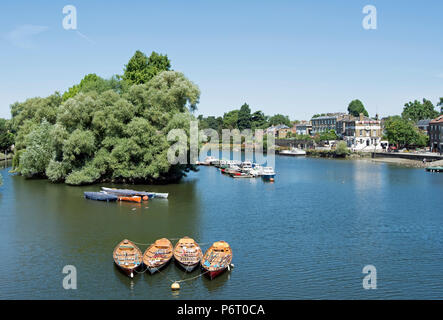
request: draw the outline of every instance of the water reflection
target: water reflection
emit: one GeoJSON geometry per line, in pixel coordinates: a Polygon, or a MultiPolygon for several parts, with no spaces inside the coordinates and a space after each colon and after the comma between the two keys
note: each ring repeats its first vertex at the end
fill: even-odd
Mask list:
{"type": "Polygon", "coordinates": [[[99,191],[101,186],[73,187],[9,175],[3,169],[4,184],[0,189],[0,251],[4,259],[0,263],[0,298],[55,298],[106,299],[138,298],[143,299],[253,299],[306,298],[351,299],[368,298],[368,293],[361,289],[360,266],[371,262],[386,275],[374,298],[422,299],[443,297],[443,290],[435,284],[443,283],[442,265],[443,209],[440,199],[443,191],[442,175],[418,170],[363,162],[302,158],[277,158],[277,178],[274,184],[264,183],[259,179],[253,181],[231,179],[208,167],[201,168],[200,172],[191,174],[180,183],[166,186],[137,186],[132,188],[170,193],[169,201],[154,199],[147,204],[105,203],[83,199],[83,191],[99,191]],[[188,275],[172,264],[157,274],[139,273],[132,280],[117,269],[112,258],[113,249],[124,237],[136,242],[142,252],[158,238],[176,239],[186,235],[198,241],[204,251],[216,240],[227,240],[234,251],[236,268],[212,280],[200,276],[200,269],[188,275]],[[76,265],[79,274],[79,290],[70,293],[61,288],[62,267],[68,264],[76,265]],[[184,279],[179,292],[171,293],[171,282],[184,279]],[[27,273],[11,273],[10,265],[20,265],[27,273]],[[286,250],[279,250],[274,244],[287,244],[286,250]],[[333,270],[339,274],[332,278],[327,270],[333,270]],[[404,281],[404,270],[408,271],[408,281],[404,281]],[[250,290],[250,283],[254,284],[254,290],[250,290]]]}
{"type": "Polygon", "coordinates": [[[126,288],[133,294],[134,292],[135,285],[141,281],[140,276],[140,274],[136,273],[134,274],[134,278],[132,278],[128,277],[114,262],[114,272],[115,278],[117,278],[122,285],[126,288]]]}
{"type": "Polygon", "coordinates": [[[230,278],[230,271],[226,271],[215,278],[211,280],[205,275],[202,276],[202,282],[204,286],[207,290],[208,292],[213,293],[219,291],[226,283],[230,278]]]}

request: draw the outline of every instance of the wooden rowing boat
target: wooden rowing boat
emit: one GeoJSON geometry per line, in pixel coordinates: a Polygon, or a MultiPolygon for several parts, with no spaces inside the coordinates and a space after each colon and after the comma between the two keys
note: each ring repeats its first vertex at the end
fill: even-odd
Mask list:
{"type": "Polygon", "coordinates": [[[173,247],[170,241],[166,238],[162,238],[155,241],[151,246],[147,248],[143,255],[143,263],[150,272],[152,274],[158,271],[162,268],[167,265],[170,261],[173,255],[173,247]]]}
{"type": "Polygon", "coordinates": [[[132,202],[141,203],[142,199],[140,196],[125,197],[121,196],[117,198],[119,199],[117,200],[121,201],[132,202]]]}
{"type": "Polygon", "coordinates": [[[217,241],[206,251],[201,261],[202,269],[207,276],[212,280],[217,276],[222,273],[228,268],[230,267],[232,260],[232,250],[228,243],[224,241],[217,241]]]}
{"type": "Polygon", "coordinates": [[[186,236],[180,239],[175,246],[173,253],[175,261],[187,272],[192,272],[199,264],[201,260],[203,255],[202,251],[200,247],[195,240],[190,238],[186,236]]]}
{"type": "Polygon", "coordinates": [[[125,239],[118,244],[115,248],[113,252],[113,258],[115,263],[119,268],[121,270],[127,275],[133,278],[136,270],[141,266],[142,260],[142,252],[134,243],[129,240],[125,239]]]}

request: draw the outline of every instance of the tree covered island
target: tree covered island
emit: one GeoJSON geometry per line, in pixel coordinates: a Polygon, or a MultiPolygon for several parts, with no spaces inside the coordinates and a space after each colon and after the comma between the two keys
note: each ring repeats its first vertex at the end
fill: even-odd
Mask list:
{"type": "Polygon", "coordinates": [[[170,130],[178,128],[189,131],[190,121],[194,119],[191,111],[196,109],[200,94],[199,88],[181,73],[171,70],[171,64],[168,57],[154,52],[148,57],[138,50],[125,66],[123,75],[105,79],[91,73],[63,94],[57,92],[45,98],[35,97],[11,106],[12,118],[10,122],[11,130],[15,136],[15,154],[13,162],[14,171],[27,177],[42,177],[54,182],[63,182],[70,185],[90,184],[104,181],[130,183],[166,183],[180,180],[188,171],[196,169],[193,165],[179,164],[173,165],[169,163],[167,156],[168,149],[175,141],[167,141],[167,135],[170,130]]]}

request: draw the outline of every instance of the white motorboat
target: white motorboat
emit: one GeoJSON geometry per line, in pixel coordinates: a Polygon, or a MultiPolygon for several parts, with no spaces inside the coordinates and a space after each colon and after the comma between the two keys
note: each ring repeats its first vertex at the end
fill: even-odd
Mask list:
{"type": "Polygon", "coordinates": [[[272,181],[275,177],[275,172],[273,168],[271,167],[264,167],[261,175],[263,179],[264,180],[268,181],[272,181]]]}
{"type": "Polygon", "coordinates": [[[199,162],[200,165],[204,165],[208,166],[213,165],[217,160],[218,162],[218,159],[212,156],[208,156],[208,158],[207,156],[203,162],[199,162]]]}
{"type": "Polygon", "coordinates": [[[283,150],[279,152],[280,155],[295,156],[302,156],[306,155],[306,151],[296,148],[292,148],[288,150],[283,150]]]}

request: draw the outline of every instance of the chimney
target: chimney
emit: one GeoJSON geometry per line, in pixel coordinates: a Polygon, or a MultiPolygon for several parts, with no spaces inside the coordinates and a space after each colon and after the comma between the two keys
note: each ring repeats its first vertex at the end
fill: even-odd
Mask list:
{"type": "Polygon", "coordinates": [[[364,120],[364,116],[363,113],[360,113],[359,116],[359,120],[362,121],[364,120]]]}

